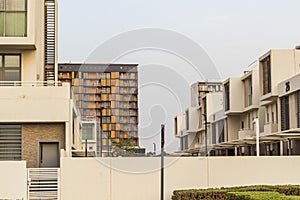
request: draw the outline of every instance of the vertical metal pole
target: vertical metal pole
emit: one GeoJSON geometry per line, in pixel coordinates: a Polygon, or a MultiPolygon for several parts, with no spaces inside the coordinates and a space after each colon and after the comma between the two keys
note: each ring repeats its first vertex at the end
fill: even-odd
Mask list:
{"type": "Polygon", "coordinates": [[[85,157],[87,157],[87,139],[85,139],[85,157]]]}
{"type": "Polygon", "coordinates": [[[108,134],[108,157],[110,157],[110,131],[108,134]]]}
{"type": "Polygon", "coordinates": [[[259,140],[259,120],[257,117],[255,120],[254,118],[254,122],[256,127],[256,155],[257,157],[260,156],[259,140]]]}
{"type": "Polygon", "coordinates": [[[207,116],[208,115],[204,114],[205,120],[205,156],[208,156],[208,143],[207,134],[208,136],[207,131],[207,116]]]}
{"type": "Polygon", "coordinates": [[[164,200],[164,151],[165,137],[164,128],[165,130],[165,125],[162,124],[161,127],[161,200],[164,200]]]}
{"type": "Polygon", "coordinates": [[[103,139],[102,124],[102,112],[103,108],[100,108],[100,142],[99,140],[100,144],[100,157],[102,157],[103,147],[103,139]]]}

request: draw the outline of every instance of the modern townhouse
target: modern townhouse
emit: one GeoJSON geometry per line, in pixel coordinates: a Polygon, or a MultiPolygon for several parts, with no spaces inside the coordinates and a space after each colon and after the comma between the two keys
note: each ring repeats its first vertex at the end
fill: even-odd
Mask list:
{"type": "Polygon", "coordinates": [[[74,107],[73,101],[70,97],[70,88],[68,84],[60,84],[57,80],[57,2],[53,0],[2,0],[0,6],[1,13],[0,28],[0,129],[0,160],[12,160],[16,161],[21,160],[25,160],[28,168],[59,167],[60,163],[60,156],[72,156],[72,149],[81,149],[80,128],[79,123],[80,115],[74,107]]]}
{"type": "Polygon", "coordinates": [[[300,69],[300,50],[297,46],[295,49],[289,50],[271,50],[259,58],[260,86],[260,105],[266,108],[265,121],[262,125],[264,130],[261,134],[260,141],[265,143],[264,147],[265,155],[300,155],[299,147],[300,143],[299,144],[298,115],[298,95],[297,97],[299,75],[300,69]]]}
{"type": "Polygon", "coordinates": [[[220,155],[227,155],[231,156],[238,155],[255,155],[256,150],[255,139],[256,134],[255,129],[255,119],[263,120],[264,109],[259,107],[259,74],[258,70],[248,70],[250,71],[245,71],[243,77],[231,78],[227,79],[224,83],[224,112],[225,116],[224,127],[224,142],[217,144],[215,146],[224,150],[220,155]]]}
{"type": "Polygon", "coordinates": [[[205,136],[210,134],[210,122],[212,119],[212,113],[222,110],[222,83],[217,81],[203,81],[192,84],[191,89],[191,107],[187,108],[184,113],[176,116],[174,120],[175,126],[175,136],[180,138],[180,149],[181,153],[186,153],[196,155],[204,155],[208,153],[208,149],[213,139],[212,137],[209,138],[205,136]],[[207,138],[207,141],[204,140],[207,138]]]}
{"type": "Polygon", "coordinates": [[[185,128],[182,132],[185,138],[189,138],[188,142],[181,142],[185,148],[180,148],[186,152],[203,155],[208,145],[208,155],[215,156],[243,156],[266,155],[300,155],[300,136],[299,132],[300,122],[300,94],[299,89],[300,73],[300,48],[296,48],[292,50],[271,50],[259,58],[255,68],[244,72],[242,77],[229,78],[223,82],[223,110],[214,109],[220,105],[216,102],[220,99],[218,95],[211,93],[205,93],[201,95],[195,95],[195,85],[192,89],[192,105],[199,105],[197,112],[188,109],[184,115],[185,128]],[[195,126],[195,122],[199,122],[196,130],[195,126]],[[207,122],[205,127],[205,121],[204,117],[207,117],[207,122]],[[189,115],[190,111],[197,114],[189,115]],[[211,94],[213,99],[208,98],[211,94]],[[205,129],[206,131],[207,137],[205,137],[205,129]],[[207,102],[213,102],[211,105],[207,102]],[[193,124],[192,128],[188,127],[193,124]]]}

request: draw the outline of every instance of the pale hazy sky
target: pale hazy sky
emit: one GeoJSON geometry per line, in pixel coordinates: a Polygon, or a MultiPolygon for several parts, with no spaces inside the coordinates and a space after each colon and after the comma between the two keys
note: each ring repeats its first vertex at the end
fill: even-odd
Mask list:
{"type": "MultiPolygon", "coordinates": [[[[125,32],[143,28],[157,28],[171,30],[188,37],[202,47],[214,63],[222,78],[233,76],[240,76],[246,67],[261,55],[270,49],[294,48],[296,45],[300,45],[300,35],[299,16],[300,0],[294,0],[211,0],[162,0],[113,0],[109,1],[99,0],[59,0],[59,62],[84,62],[91,53],[100,45],[114,36],[125,32]]],[[[168,151],[178,150],[178,141],[174,139],[172,119],[176,113],[180,112],[189,105],[189,90],[188,85],[195,81],[195,77],[191,77],[183,90],[186,97],[179,106],[168,112],[166,106],[156,106],[164,103],[155,98],[152,105],[145,101],[151,99],[151,91],[159,91],[159,89],[145,90],[140,92],[140,108],[147,104],[144,108],[140,109],[140,126],[159,126],[161,120],[167,125],[167,140],[172,141],[167,147],[168,151]]],[[[144,55],[132,54],[121,60],[125,62],[138,63],[143,67],[150,63],[169,65],[175,62],[175,69],[180,61],[173,59],[171,63],[168,55],[158,54],[154,52],[143,52],[144,55]]],[[[145,140],[141,140],[141,145],[147,147],[147,151],[152,150],[152,142],[159,143],[159,137],[156,135],[145,140]]],[[[143,139],[147,137],[146,129],[140,133],[143,139]]],[[[144,69],[139,77],[143,78],[144,69]]],[[[97,61],[104,62],[102,59],[97,61]]]]}

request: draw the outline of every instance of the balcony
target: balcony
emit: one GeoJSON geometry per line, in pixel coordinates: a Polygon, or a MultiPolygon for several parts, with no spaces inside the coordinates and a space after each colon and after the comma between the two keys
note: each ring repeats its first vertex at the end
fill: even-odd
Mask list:
{"type": "Polygon", "coordinates": [[[268,135],[272,133],[278,132],[278,124],[273,122],[269,123],[264,125],[264,134],[262,135],[268,135]]]}
{"type": "Polygon", "coordinates": [[[245,130],[241,130],[238,132],[238,136],[239,140],[240,140],[253,137],[255,136],[255,131],[253,130],[247,129],[243,129],[245,130]]]}
{"type": "Polygon", "coordinates": [[[0,37],[0,49],[3,50],[12,49],[12,50],[16,49],[27,50],[34,50],[36,49],[36,45],[34,39],[31,37],[0,37]]]}
{"type": "Polygon", "coordinates": [[[63,122],[69,120],[70,112],[70,105],[71,101],[70,94],[70,88],[68,83],[53,82],[49,83],[45,82],[27,82],[15,81],[13,82],[0,82],[0,107],[1,113],[0,118],[0,122],[56,122],[63,122]]]}

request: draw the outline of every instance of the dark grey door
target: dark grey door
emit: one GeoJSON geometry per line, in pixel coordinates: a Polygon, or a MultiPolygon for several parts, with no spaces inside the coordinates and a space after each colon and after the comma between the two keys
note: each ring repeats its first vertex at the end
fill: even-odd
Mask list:
{"type": "Polygon", "coordinates": [[[41,142],[40,145],[40,157],[39,165],[42,169],[43,168],[59,167],[59,143],[57,142],[50,143],[46,142],[41,142]]]}

